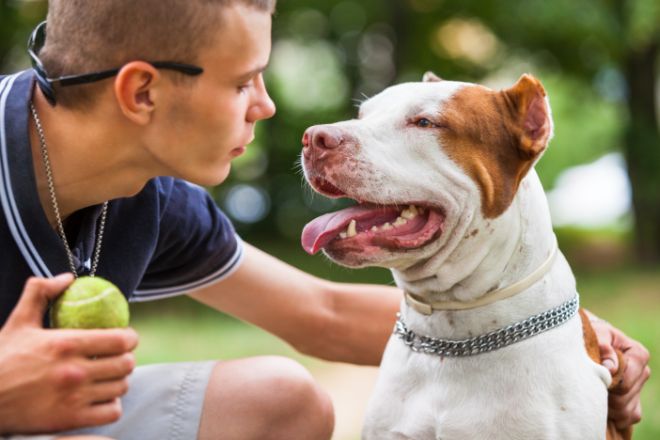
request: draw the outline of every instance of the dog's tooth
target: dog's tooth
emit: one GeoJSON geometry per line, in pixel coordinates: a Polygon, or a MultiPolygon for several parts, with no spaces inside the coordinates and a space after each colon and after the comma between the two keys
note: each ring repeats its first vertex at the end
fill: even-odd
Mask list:
{"type": "Polygon", "coordinates": [[[386,223],[382,225],[381,230],[390,230],[394,227],[388,222],[386,222],[386,223]]]}
{"type": "Polygon", "coordinates": [[[339,235],[341,239],[345,239],[347,236],[346,232],[341,232],[339,235]]]}
{"type": "Polygon", "coordinates": [[[393,226],[397,227],[402,225],[406,224],[408,220],[404,218],[400,217],[399,217],[394,221],[393,226]]]}
{"type": "Polygon", "coordinates": [[[410,206],[402,211],[401,216],[402,217],[406,219],[411,219],[415,217],[418,213],[417,209],[412,205],[410,205],[410,206]]]}
{"type": "Polygon", "coordinates": [[[357,234],[356,225],[356,221],[353,219],[352,219],[348,226],[347,232],[347,236],[350,237],[352,237],[356,235],[357,234]]]}
{"type": "Polygon", "coordinates": [[[378,231],[378,227],[375,225],[373,226],[372,226],[370,230],[373,232],[377,232],[378,231]]]}

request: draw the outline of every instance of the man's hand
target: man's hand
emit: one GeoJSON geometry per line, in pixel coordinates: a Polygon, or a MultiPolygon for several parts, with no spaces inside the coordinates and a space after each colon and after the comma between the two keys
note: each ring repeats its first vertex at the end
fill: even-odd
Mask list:
{"type": "Polygon", "coordinates": [[[592,326],[597,336],[603,365],[614,375],[619,370],[619,364],[615,349],[621,350],[625,363],[625,367],[622,380],[619,385],[610,390],[609,399],[609,408],[608,417],[613,420],[618,429],[623,429],[640,421],[642,414],[640,396],[642,387],[650,376],[649,359],[649,351],[639,343],[631,339],[607,322],[590,315],[592,326]]]}
{"type": "Polygon", "coordinates": [[[130,352],[137,346],[137,334],[131,329],[86,330],[44,329],[41,324],[49,301],[57,297],[73,280],[72,274],[64,274],[51,279],[31,278],[26,284],[20,300],[0,332],[0,434],[52,432],[109,423],[117,420],[121,414],[120,396],[127,392],[127,377],[134,368],[134,355],[130,352]]]}

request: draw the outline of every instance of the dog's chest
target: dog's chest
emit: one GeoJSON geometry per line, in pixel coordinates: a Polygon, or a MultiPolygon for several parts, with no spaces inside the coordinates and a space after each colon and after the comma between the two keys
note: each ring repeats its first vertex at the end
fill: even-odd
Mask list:
{"type": "Polygon", "coordinates": [[[606,386],[595,372],[600,367],[590,362],[575,335],[580,334],[579,321],[573,320],[564,326],[533,338],[492,352],[474,356],[454,358],[437,356],[413,352],[396,337],[391,339],[384,357],[376,390],[371,402],[367,422],[375,433],[364,437],[376,439],[473,439],[478,438],[501,439],[591,439],[602,438],[605,423],[602,414],[606,414],[606,386]]]}

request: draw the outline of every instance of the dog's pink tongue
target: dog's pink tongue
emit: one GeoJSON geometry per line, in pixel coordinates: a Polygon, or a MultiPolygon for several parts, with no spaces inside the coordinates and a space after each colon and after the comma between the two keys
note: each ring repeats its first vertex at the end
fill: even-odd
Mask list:
{"type": "Polygon", "coordinates": [[[351,219],[358,219],[366,213],[373,211],[373,207],[359,205],[335,212],[326,214],[313,220],[304,227],[301,238],[302,247],[310,254],[314,254],[326,245],[348,226],[351,219]]]}

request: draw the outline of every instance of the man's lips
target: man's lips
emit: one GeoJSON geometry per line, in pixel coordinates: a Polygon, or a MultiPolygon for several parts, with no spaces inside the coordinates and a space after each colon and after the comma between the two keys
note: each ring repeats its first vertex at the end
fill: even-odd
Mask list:
{"type": "Polygon", "coordinates": [[[247,149],[246,145],[241,147],[238,147],[233,149],[230,151],[230,155],[234,157],[237,157],[245,153],[247,149]]]}
{"type": "Polygon", "coordinates": [[[234,157],[240,156],[241,155],[245,153],[247,149],[247,145],[249,145],[254,139],[254,134],[252,134],[245,143],[241,146],[235,148],[231,150],[230,154],[234,157]]]}

